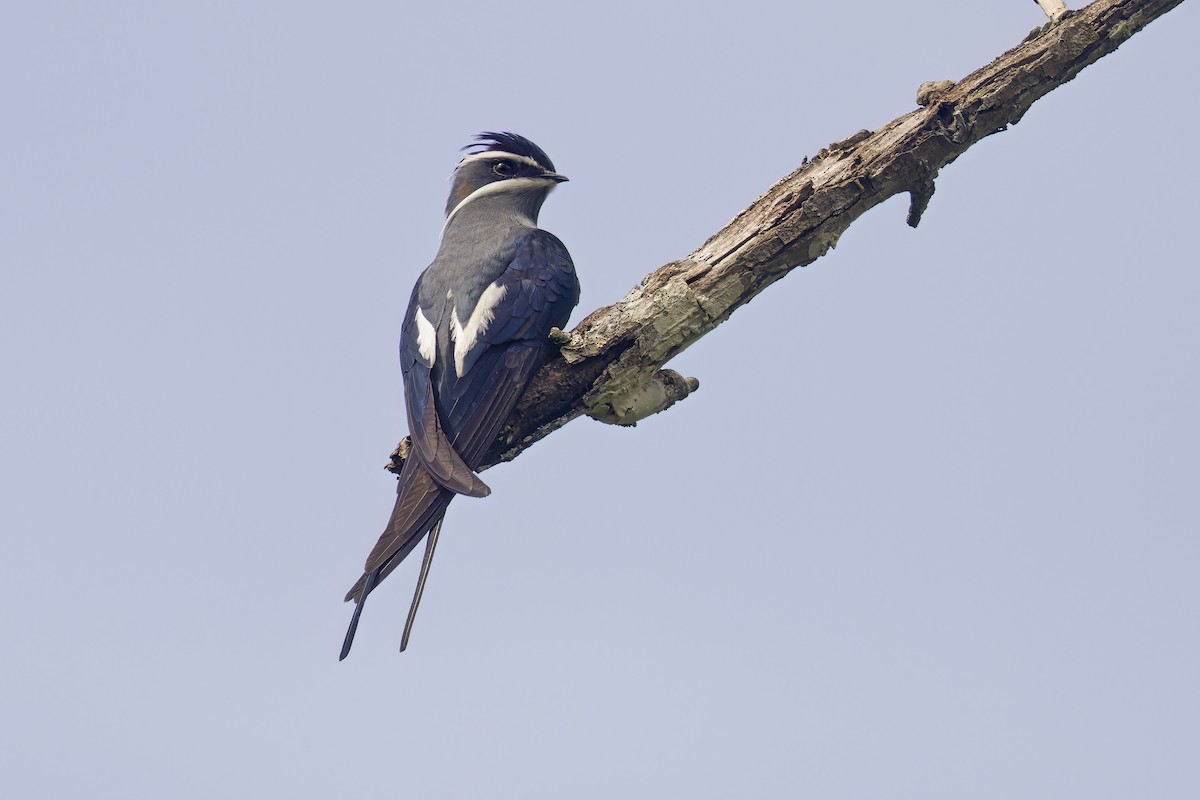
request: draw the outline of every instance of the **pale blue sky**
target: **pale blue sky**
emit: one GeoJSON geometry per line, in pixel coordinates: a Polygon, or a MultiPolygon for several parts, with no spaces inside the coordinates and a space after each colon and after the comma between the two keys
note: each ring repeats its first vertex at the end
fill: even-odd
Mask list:
{"type": "Polygon", "coordinates": [[[905,200],[895,199],[854,224],[830,255],[773,287],[673,364],[703,384],[685,403],[628,431],[579,420],[488,477],[493,497],[452,505],[409,652],[396,652],[416,570],[407,564],[373,596],[350,659],[335,660],[351,607],[340,602],[390,512],[394,480],[380,468],[404,429],[396,340],[411,284],[435,251],[450,169],[477,130],[513,130],[535,139],[572,180],[550,198],[541,221],[572,250],[585,289],[576,317],[619,298],[648,271],[691,250],[779,177],[830,142],[909,111],[921,81],[959,77],[1010,47],[1044,19],[1034,3],[516,3],[45,3],[14,5],[0,19],[0,213],[3,517],[0,796],[16,798],[640,797],[1011,798],[1187,797],[1199,794],[1200,448],[1194,150],[1197,6],[1186,3],[946,169],[920,229],[904,226],[905,200]]]}

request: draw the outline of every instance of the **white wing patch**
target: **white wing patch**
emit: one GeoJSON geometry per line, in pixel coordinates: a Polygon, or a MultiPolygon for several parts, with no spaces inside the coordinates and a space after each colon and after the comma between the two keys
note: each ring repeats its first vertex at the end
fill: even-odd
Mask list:
{"type": "Polygon", "coordinates": [[[417,331],[417,339],[418,351],[429,367],[433,366],[436,354],[436,333],[435,329],[425,316],[422,309],[418,307],[415,316],[417,331]]]}
{"type": "Polygon", "coordinates": [[[494,281],[483,293],[465,325],[461,324],[456,306],[452,310],[451,331],[454,342],[454,355],[456,372],[460,378],[465,374],[465,359],[494,318],[495,309],[505,296],[507,288],[494,281]]]}

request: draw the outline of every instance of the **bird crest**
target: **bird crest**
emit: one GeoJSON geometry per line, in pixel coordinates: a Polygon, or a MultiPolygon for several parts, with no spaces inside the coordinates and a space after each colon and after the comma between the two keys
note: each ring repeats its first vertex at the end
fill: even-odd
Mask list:
{"type": "Polygon", "coordinates": [[[508,132],[483,132],[475,137],[476,141],[461,148],[471,156],[480,155],[486,153],[504,153],[530,159],[546,170],[555,171],[553,163],[547,154],[537,144],[522,136],[508,132]]]}

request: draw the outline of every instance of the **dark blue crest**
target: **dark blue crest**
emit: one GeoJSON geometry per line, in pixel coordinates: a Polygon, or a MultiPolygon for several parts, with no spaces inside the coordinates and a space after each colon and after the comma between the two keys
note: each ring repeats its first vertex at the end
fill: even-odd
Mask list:
{"type": "Polygon", "coordinates": [[[492,151],[509,153],[530,158],[549,171],[556,171],[553,163],[547,154],[537,145],[525,137],[509,132],[484,132],[475,137],[477,141],[462,148],[472,155],[492,151]]]}

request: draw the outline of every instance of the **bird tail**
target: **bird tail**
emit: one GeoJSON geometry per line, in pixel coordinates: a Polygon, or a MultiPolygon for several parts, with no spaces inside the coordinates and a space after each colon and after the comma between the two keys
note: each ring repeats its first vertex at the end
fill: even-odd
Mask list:
{"type": "MultiPolygon", "coordinates": [[[[409,458],[402,472],[397,489],[398,496],[389,522],[368,558],[362,575],[345,596],[347,602],[353,601],[357,604],[345,637],[339,660],[345,659],[350,650],[365,600],[374,588],[388,576],[421,541],[427,533],[433,532],[432,544],[436,545],[436,533],[454,492],[440,487],[417,458],[409,458]]],[[[433,547],[427,543],[425,561],[404,636],[406,643],[432,556],[433,547]]]]}

